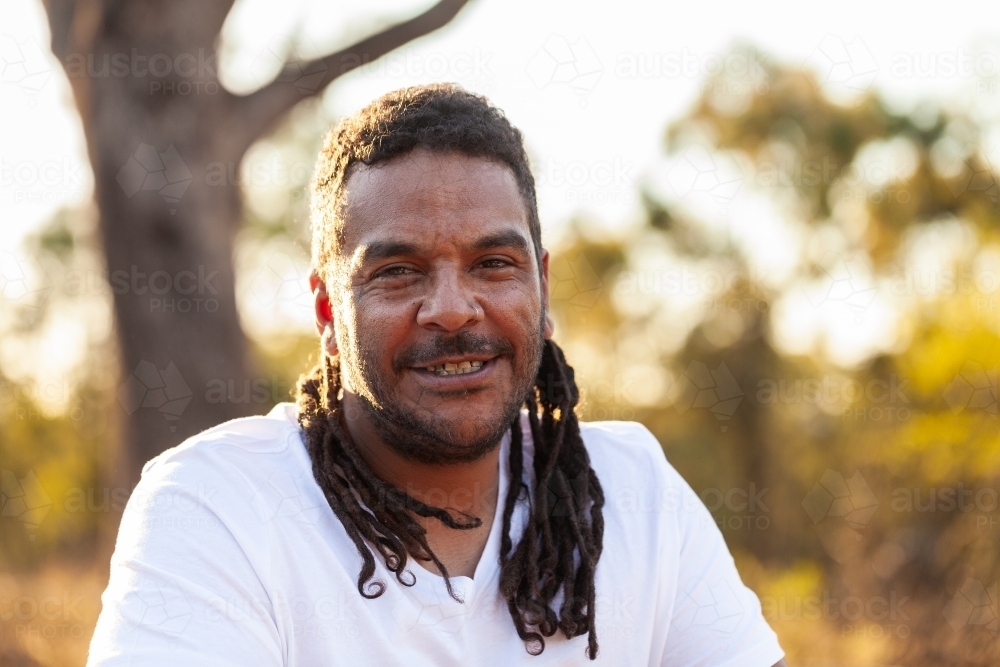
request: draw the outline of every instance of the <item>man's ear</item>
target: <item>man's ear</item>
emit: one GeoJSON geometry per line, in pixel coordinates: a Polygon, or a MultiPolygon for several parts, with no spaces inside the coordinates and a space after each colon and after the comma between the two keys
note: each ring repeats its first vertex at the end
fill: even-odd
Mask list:
{"type": "Polygon", "coordinates": [[[317,271],[313,270],[309,278],[310,287],[314,297],[314,311],[316,326],[325,352],[331,356],[336,356],[338,351],[334,326],[334,318],[329,296],[326,285],[322,278],[318,275],[317,271]]]}
{"type": "Polygon", "coordinates": [[[555,326],[554,321],[551,315],[549,293],[549,252],[543,248],[541,258],[541,288],[542,304],[544,316],[544,339],[551,339],[553,335],[555,326]]]}

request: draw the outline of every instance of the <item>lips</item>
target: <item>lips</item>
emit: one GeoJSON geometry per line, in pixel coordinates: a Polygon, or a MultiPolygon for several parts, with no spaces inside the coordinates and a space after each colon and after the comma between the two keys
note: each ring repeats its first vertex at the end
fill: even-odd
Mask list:
{"type": "Polygon", "coordinates": [[[437,357],[426,361],[421,360],[412,364],[412,368],[426,371],[442,377],[454,375],[460,375],[474,373],[481,369],[484,364],[494,359],[498,355],[490,354],[461,354],[437,357]]]}
{"type": "Polygon", "coordinates": [[[450,372],[457,371],[464,361],[470,365],[461,367],[468,373],[473,362],[486,362],[501,356],[513,356],[515,350],[510,342],[502,337],[472,333],[464,329],[451,336],[435,335],[425,340],[421,340],[402,350],[394,357],[392,365],[395,372],[400,373],[407,369],[425,371],[429,373],[445,370],[450,372]],[[446,365],[446,369],[438,368],[446,365]]]}
{"type": "Polygon", "coordinates": [[[462,389],[472,389],[490,380],[493,376],[497,366],[498,356],[487,359],[456,359],[444,361],[436,360],[432,363],[410,368],[416,375],[421,378],[421,382],[434,388],[443,390],[462,389]]]}

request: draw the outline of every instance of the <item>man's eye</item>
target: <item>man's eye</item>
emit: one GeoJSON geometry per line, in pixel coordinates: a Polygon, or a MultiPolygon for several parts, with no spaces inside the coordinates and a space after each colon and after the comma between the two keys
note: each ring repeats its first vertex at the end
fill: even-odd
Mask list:
{"type": "Polygon", "coordinates": [[[488,259],[480,263],[485,268],[504,268],[510,266],[510,262],[501,259],[496,258],[488,259]]]}
{"type": "Polygon", "coordinates": [[[392,266],[378,272],[375,277],[396,277],[405,276],[413,273],[413,269],[403,266],[392,266]]]}

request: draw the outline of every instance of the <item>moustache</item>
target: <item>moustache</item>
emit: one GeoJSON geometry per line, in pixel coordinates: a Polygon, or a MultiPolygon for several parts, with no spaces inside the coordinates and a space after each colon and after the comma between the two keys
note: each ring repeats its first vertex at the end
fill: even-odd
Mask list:
{"type": "Polygon", "coordinates": [[[415,366],[424,366],[443,356],[475,355],[496,356],[511,356],[514,352],[514,346],[504,338],[482,335],[466,331],[450,336],[439,335],[405,349],[394,358],[393,369],[398,373],[407,368],[415,366]]]}

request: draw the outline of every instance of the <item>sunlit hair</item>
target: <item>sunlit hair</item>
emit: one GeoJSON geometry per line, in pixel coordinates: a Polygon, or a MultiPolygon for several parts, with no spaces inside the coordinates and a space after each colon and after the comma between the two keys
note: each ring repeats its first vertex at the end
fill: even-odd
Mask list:
{"type": "MultiPolygon", "coordinates": [[[[603,493],[584,446],[575,409],[579,399],[574,373],[556,343],[546,340],[533,388],[524,398],[534,445],[534,489],[525,484],[522,435],[519,420],[512,423],[508,466],[511,483],[503,503],[499,590],[507,605],[516,630],[530,654],[537,655],[545,649],[545,639],[561,630],[567,638],[588,634],[587,656],[595,660],[598,649],[595,621],[595,573],[603,542],[603,493]],[[510,533],[515,508],[522,497],[529,503],[529,517],[516,545],[510,533]]],[[[344,184],[352,164],[383,162],[420,146],[436,151],[460,153],[506,163],[515,175],[526,204],[532,237],[540,254],[540,239],[533,181],[519,132],[485,99],[448,84],[404,89],[387,95],[336,127],[330,134],[320,156],[313,192],[313,246],[315,267],[325,267],[336,255],[344,184]]],[[[402,586],[414,585],[415,577],[406,567],[410,557],[432,562],[442,574],[448,591],[456,599],[447,570],[426,541],[426,531],[414,517],[433,518],[458,531],[482,526],[481,519],[424,504],[379,478],[361,457],[342,427],[340,359],[322,353],[322,362],[300,378],[297,387],[297,409],[316,480],[363,560],[357,587],[363,598],[382,596],[387,583],[376,579],[375,550],[402,586]]]]}

